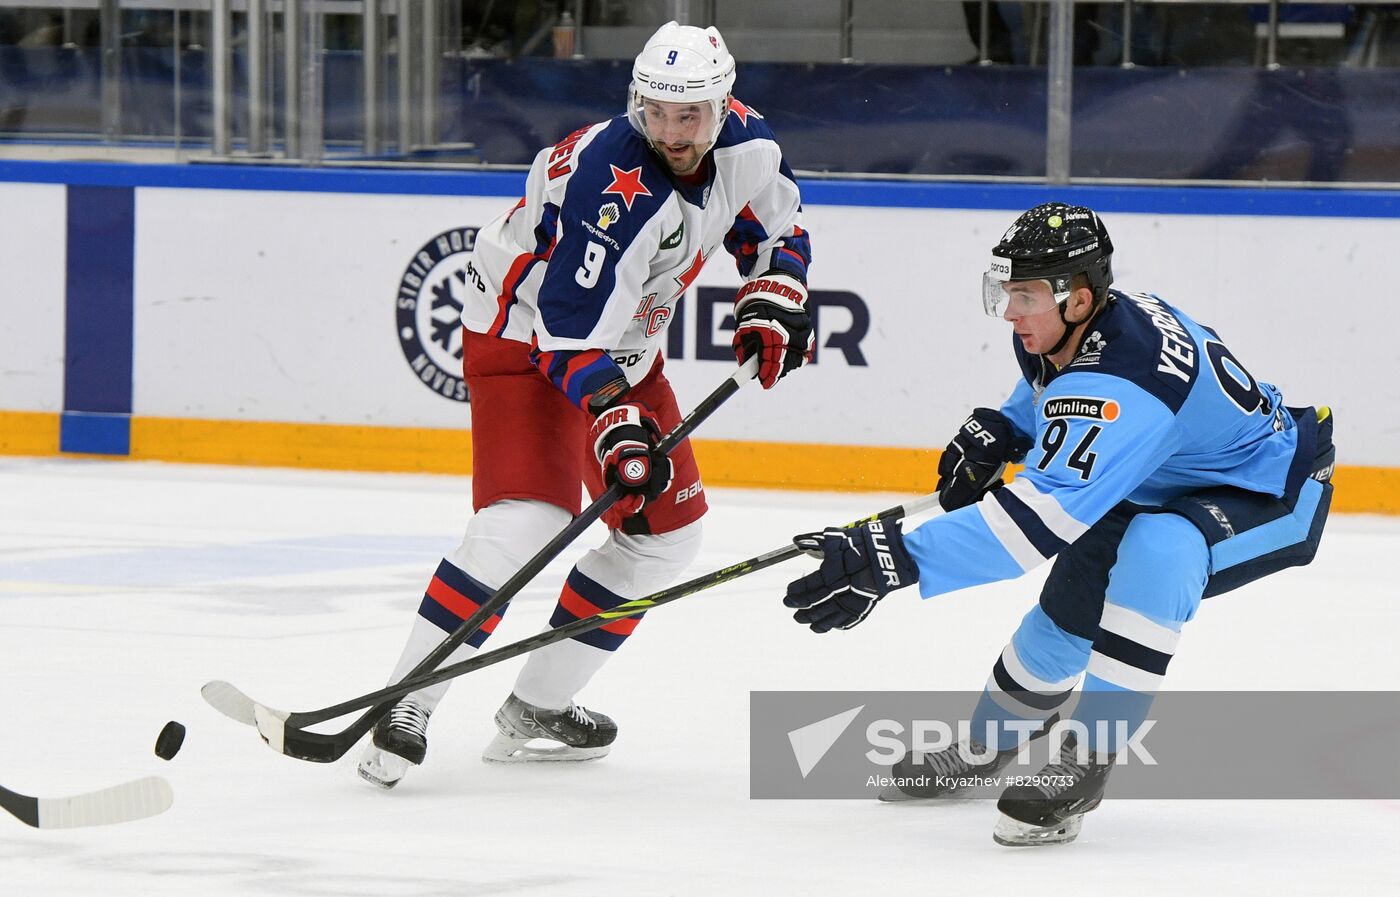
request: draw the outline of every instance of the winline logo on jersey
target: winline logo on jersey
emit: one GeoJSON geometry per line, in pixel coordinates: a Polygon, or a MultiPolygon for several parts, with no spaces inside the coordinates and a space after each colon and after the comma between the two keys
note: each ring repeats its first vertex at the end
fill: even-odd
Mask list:
{"type": "MultiPolygon", "coordinates": [[[[1065,745],[1074,762],[1111,765],[1108,796],[1128,798],[1249,799],[1392,799],[1400,797],[1400,766],[1391,761],[1395,743],[1376,734],[1382,719],[1392,733],[1400,716],[1400,692],[1162,692],[1155,696],[1127,691],[1075,692],[1057,706],[1036,709],[1005,692],[750,692],[750,796],[755,799],[830,798],[871,799],[892,788],[922,791],[956,789],[955,798],[997,798],[1006,789],[1076,772],[1058,765],[1065,745]]],[[[1044,705],[1044,696],[1030,694],[1030,703],[1044,705]]]]}
{"type": "Polygon", "coordinates": [[[450,400],[466,403],[470,399],[462,375],[463,352],[461,330],[461,317],[466,289],[482,289],[479,276],[469,267],[468,262],[479,227],[464,227],[445,231],[422,245],[411,258],[399,282],[396,300],[396,321],[401,349],[414,375],[425,387],[450,400]]]}

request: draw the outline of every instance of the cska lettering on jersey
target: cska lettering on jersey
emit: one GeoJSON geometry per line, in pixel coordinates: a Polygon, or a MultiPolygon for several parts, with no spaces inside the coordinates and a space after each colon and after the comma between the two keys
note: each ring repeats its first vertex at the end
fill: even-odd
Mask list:
{"type": "Polygon", "coordinates": [[[572,133],[555,145],[548,157],[549,166],[547,170],[548,176],[551,181],[570,173],[572,169],[571,164],[573,156],[579,142],[589,129],[583,128],[572,133]]]}

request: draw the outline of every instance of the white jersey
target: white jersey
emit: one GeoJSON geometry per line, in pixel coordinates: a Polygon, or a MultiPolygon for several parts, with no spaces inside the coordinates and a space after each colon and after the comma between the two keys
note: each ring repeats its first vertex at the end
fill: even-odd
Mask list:
{"type": "Polygon", "coordinates": [[[477,233],[462,320],[467,329],[532,345],[540,369],[582,407],[593,390],[622,372],[635,385],[651,368],[677,303],[721,246],[733,256],[745,281],[777,268],[805,282],[811,246],[802,226],[799,189],[768,126],[758,114],[735,100],[710,155],[709,178],[699,186],[679,182],[623,115],[582,129],[537,154],[528,175],[525,198],[477,233]]]}

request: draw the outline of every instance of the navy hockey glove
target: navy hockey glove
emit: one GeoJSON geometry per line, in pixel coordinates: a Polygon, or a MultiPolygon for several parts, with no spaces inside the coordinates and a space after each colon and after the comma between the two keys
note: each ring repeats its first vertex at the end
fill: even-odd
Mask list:
{"type": "Polygon", "coordinates": [[[1002,486],[1002,474],[1007,463],[1020,462],[1031,448],[1032,441],[1018,432],[1001,412],[985,408],[976,408],[943,452],[938,465],[939,480],[936,486],[942,508],[949,511],[975,503],[987,492],[1002,486]]]}
{"type": "Polygon", "coordinates": [[[732,342],[737,359],[741,364],[755,354],[760,358],[758,378],[764,389],[772,388],[779,379],[811,358],[815,337],[806,305],[807,290],[804,284],[794,276],[778,270],[772,270],[742,287],[735,297],[736,330],[732,342]]]}
{"type": "Polygon", "coordinates": [[[625,517],[639,513],[647,500],[659,497],[669,486],[672,476],[672,462],[656,447],[662,436],[654,415],[646,406],[639,403],[624,403],[604,410],[595,418],[590,431],[590,439],[601,468],[604,483],[610,486],[616,484],[621,488],[623,495],[608,513],[625,517]]]}
{"type": "Polygon", "coordinates": [[[862,622],[881,598],[891,591],[918,582],[918,567],[906,550],[899,522],[878,520],[850,528],[832,528],[796,537],[794,543],[808,553],[820,553],[823,561],[817,571],[789,584],[784,602],[788,608],[801,608],[794,615],[795,621],[809,626],[814,632],[823,633],[835,628],[850,629],[862,622]]]}

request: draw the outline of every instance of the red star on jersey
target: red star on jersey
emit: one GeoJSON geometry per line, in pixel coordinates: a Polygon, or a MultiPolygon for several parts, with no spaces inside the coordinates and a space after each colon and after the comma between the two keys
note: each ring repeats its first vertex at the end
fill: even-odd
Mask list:
{"type": "Polygon", "coordinates": [[[740,101],[736,98],[731,97],[729,109],[730,113],[738,117],[742,124],[747,127],[749,117],[762,118],[760,114],[748,108],[740,101]]]}
{"type": "Polygon", "coordinates": [[[653,196],[650,191],[641,181],[641,166],[625,171],[610,163],[613,181],[603,192],[604,195],[615,194],[621,196],[629,211],[636,196],[640,195],[653,196]]]}
{"type": "Polygon", "coordinates": [[[702,250],[697,250],[696,255],[687,269],[673,279],[679,284],[679,290],[672,296],[672,301],[684,294],[695,280],[703,267],[705,260],[702,250]]]}

